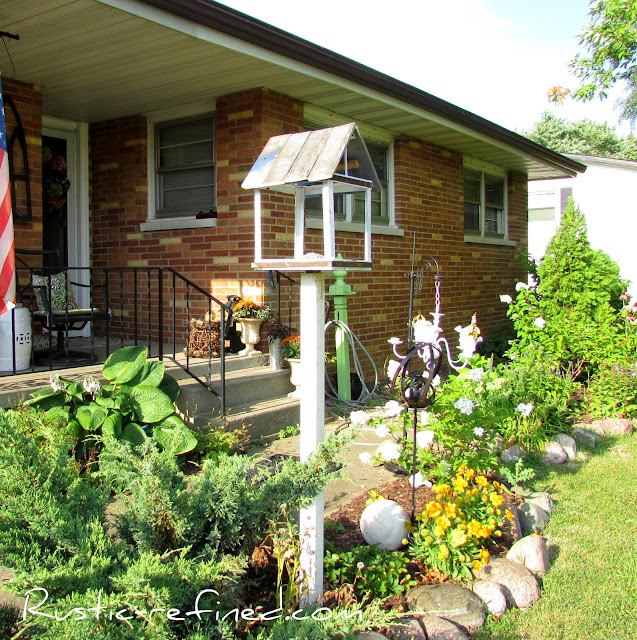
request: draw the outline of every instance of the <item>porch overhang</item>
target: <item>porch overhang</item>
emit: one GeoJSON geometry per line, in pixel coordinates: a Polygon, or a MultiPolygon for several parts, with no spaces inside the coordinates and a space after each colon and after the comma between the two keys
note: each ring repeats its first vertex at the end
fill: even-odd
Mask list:
{"type": "MultiPolygon", "coordinates": [[[[217,3],[204,0],[40,0],[36,3],[8,0],[0,5],[0,24],[3,29],[20,35],[21,40],[8,42],[16,79],[42,86],[44,115],[91,123],[195,103],[214,109],[216,97],[262,86],[326,110],[385,129],[395,136],[406,135],[527,175],[530,179],[568,177],[585,170],[585,166],[434,96],[318,46],[217,3]]],[[[4,48],[0,53],[0,67],[4,70],[12,68],[4,48]]]]}

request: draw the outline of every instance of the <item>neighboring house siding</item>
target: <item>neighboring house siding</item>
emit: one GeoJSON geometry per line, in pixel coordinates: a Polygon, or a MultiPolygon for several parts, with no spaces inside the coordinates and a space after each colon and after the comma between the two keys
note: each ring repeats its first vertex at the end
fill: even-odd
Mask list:
{"type": "Polygon", "coordinates": [[[538,259],[544,255],[548,242],[558,228],[567,197],[572,196],[576,205],[585,216],[588,229],[588,239],[594,249],[603,249],[619,266],[621,276],[633,283],[630,289],[633,296],[637,294],[637,254],[634,248],[634,240],[637,233],[637,201],[635,197],[635,186],[637,182],[637,162],[586,156],[570,156],[587,165],[587,171],[575,178],[535,181],[529,182],[529,252],[538,259]]]}
{"type": "MultiPolygon", "coordinates": [[[[147,154],[145,117],[137,116],[91,125],[91,212],[93,266],[170,266],[222,300],[230,293],[272,301],[271,292],[265,285],[264,274],[250,269],[254,254],[253,193],[241,189],[241,183],[270,136],[303,130],[303,104],[264,88],[218,98],[215,108],[218,227],[146,232],[139,231],[147,216],[147,154]]],[[[517,250],[526,250],[526,175],[509,173],[509,239],[518,243],[516,247],[465,243],[463,221],[463,156],[436,146],[402,136],[394,141],[395,220],[404,235],[373,235],[373,272],[351,273],[347,279],[357,293],[349,299],[351,326],[380,366],[391,352],[385,340],[392,335],[406,336],[413,233],[416,232],[416,261],[426,254],[436,256],[443,274],[442,295],[443,326],[454,349],[457,344],[454,326],[468,323],[475,311],[485,334],[497,332],[505,322],[505,306],[498,301],[500,293],[511,293],[516,280],[526,277],[516,258],[517,250]]],[[[293,199],[280,194],[265,194],[264,199],[264,251],[271,256],[279,249],[289,254],[293,236],[293,199]]],[[[424,292],[415,300],[414,311],[428,313],[434,309],[434,285],[431,272],[425,274],[424,292]]],[[[360,254],[362,233],[337,233],[338,249],[346,255],[349,249],[360,254]]],[[[308,230],[307,251],[319,250],[322,236],[321,230],[308,230]]]]}
{"type": "MultiPolygon", "coordinates": [[[[14,220],[14,233],[16,246],[22,249],[41,249],[42,245],[42,92],[40,87],[2,77],[2,88],[4,97],[10,96],[14,103],[25,131],[28,159],[32,209],[32,221],[14,220]]],[[[21,213],[27,212],[25,182],[17,182],[17,200],[13,208],[21,213]]],[[[15,129],[16,124],[13,112],[9,105],[5,104],[6,131],[8,140],[15,129]]],[[[16,139],[15,146],[17,163],[15,170],[23,173],[24,167],[21,162],[20,146],[16,139]]]]}

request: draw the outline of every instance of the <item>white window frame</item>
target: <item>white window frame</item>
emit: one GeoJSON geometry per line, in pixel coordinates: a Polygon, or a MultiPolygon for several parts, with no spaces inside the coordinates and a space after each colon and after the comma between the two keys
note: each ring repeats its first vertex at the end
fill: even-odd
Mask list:
{"type": "MultiPolygon", "coordinates": [[[[372,220],[372,234],[385,235],[404,235],[404,231],[396,226],[395,219],[394,176],[394,136],[386,130],[364,123],[356,121],[357,126],[362,136],[364,141],[387,147],[387,170],[386,207],[387,215],[386,222],[380,223],[377,218],[372,220]]],[[[352,118],[348,118],[306,103],[304,107],[304,119],[308,124],[308,128],[316,129],[324,127],[332,127],[352,122],[352,118]]],[[[354,220],[354,194],[346,194],[344,204],[344,219],[336,219],[335,224],[336,231],[364,232],[364,221],[354,220]]],[[[318,216],[306,216],[306,228],[322,229],[322,218],[318,216]]]]}
{"type": "MultiPolygon", "coordinates": [[[[495,165],[469,157],[464,157],[463,162],[463,169],[470,169],[481,173],[480,200],[480,213],[479,230],[470,230],[464,229],[464,238],[465,242],[485,244],[497,244],[509,246],[515,246],[516,243],[509,240],[508,233],[509,208],[508,203],[508,172],[504,169],[495,165]],[[485,228],[486,196],[486,192],[484,184],[484,179],[485,173],[494,176],[504,179],[503,207],[501,224],[502,226],[502,233],[498,233],[486,232],[485,228]]],[[[463,176],[463,189],[464,187],[464,174],[463,176]]]]}
{"type": "MultiPolygon", "coordinates": [[[[148,203],[147,220],[140,225],[140,230],[146,232],[193,228],[211,228],[217,226],[217,218],[198,219],[194,216],[168,218],[164,217],[158,218],[157,213],[158,199],[157,193],[156,148],[156,128],[159,123],[175,120],[193,118],[200,116],[210,116],[214,118],[215,102],[199,102],[172,108],[160,110],[143,114],[147,120],[147,169],[148,183],[147,187],[148,203]]],[[[215,191],[217,186],[216,165],[216,140],[214,161],[215,179],[215,191]]]]}

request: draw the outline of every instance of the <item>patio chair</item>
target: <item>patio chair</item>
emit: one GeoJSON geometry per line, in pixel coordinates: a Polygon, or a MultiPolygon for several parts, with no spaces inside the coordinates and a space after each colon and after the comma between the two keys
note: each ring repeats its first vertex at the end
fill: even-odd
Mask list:
{"type": "MultiPolygon", "coordinates": [[[[25,286],[18,285],[18,290],[23,301],[29,300],[33,321],[41,324],[43,328],[48,331],[51,338],[46,339],[50,359],[60,356],[70,357],[89,358],[90,354],[68,351],[68,335],[70,331],[82,330],[89,322],[106,321],[107,329],[113,314],[108,297],[108,291],[105,285],[97,287],[73,281],[69,279],[69,269],[61,266],[60,252],[56,250],[29,250],[15,248],[16,259],[29,273],[29,283],[25,286]],[[101,289],[102,303],[99,307],[78,308],[72,287],[81,287],[89,289],[101,289]],[[54,258],[48,260],[49,264],[57,263],[58,267],[31,267],[21,256],[39,257],[43,261],[47,258],[54,258]],[[57,332],[57,339],[52,338],[57,332]]],[[[96,297],[91,291],[90,299],[92,303],[96,297]]],[[[16,275],[20,272],[17,268],[16,275]]]]}

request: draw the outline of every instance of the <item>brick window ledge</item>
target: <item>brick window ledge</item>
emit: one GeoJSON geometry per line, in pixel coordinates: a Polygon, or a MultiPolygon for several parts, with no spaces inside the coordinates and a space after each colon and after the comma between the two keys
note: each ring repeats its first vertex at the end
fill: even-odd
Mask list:
{"type": "Polygon", "coordinates": [[[212,228],[217,227],[217,218],[198,219],[192,218],[174,218],[172,219],[160,219],[148,220],[140,224],[140,231],[145,232],[197,228],[212,228]]]}
{"type": "MultiPolygon", "coordinates": [[[[360,222],[350,222],[335,220],[335,231],[364,233],[364,223],[360,222]]],[[[405,236],[404,230],[399,228],[382,225],[378,225],[372,224],[371,231],[372,235],[378,235],[405,236]]],[[[323,229],[323,222],[321,218],[311,218],[306,218],[306,227],[310,229],[323,229]]]]}
{"type": "Polygon", "coordinates": [[[503,238],[488,237],[476,236],[478,235],[465,234],[464,239],[465,243],[470,243],[483,244],[503,246],[510,247],[516,247],[517,243],[511,240],[503,238]]]}

